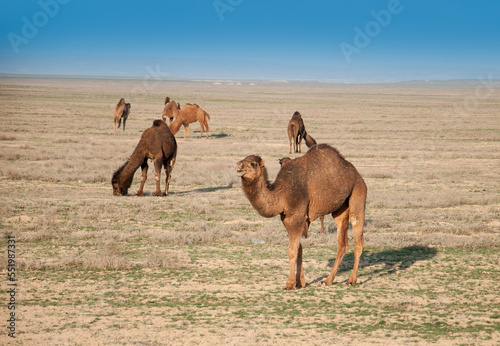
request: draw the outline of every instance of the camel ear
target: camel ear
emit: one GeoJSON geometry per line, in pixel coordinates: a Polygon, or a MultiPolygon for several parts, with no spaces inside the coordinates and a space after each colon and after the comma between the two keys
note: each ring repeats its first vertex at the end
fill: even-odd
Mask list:
{"type": "Polygon", "coordinates": [[[265,166],[264,165],[264,161],[265,160],[261,159],[259,164],[260,164],[261,167],[265,166]]]}

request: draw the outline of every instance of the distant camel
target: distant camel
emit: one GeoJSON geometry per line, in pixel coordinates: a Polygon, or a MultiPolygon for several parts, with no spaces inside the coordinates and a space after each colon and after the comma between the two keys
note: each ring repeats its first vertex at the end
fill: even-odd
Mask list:
{"type": "Polygon", "coordinates": [[[162,117],[162,119],[166,122],[167,116],[170,120],[169,125],[171,125],[173,121],[178,115],[178,113],[180,109],[180,104],[175,102],[176,101],[170,101],[170,97],[166,97],[165,102],[165,106],[163,110],[162,117]]]}
{"type": "Polygon", "coordinates": [[[175,164],[177,149],[176,141],[165,122],[159,119],[153,122],[153,126],[145,130],[142,135],[138,144],[129,159],[114,173],[111,181],[114,195],[127,195],[128,189],[131,185],[135,171],[141,166],[142,171],[141,182],[137,195],[142,197],[144,184],[147,178],[148,164],[148,158],[153,161],[155,170],[156,192],[156,196],[161,196],[160,184],[161,168],[163,164],[166,176],[166,183],[164,195],[168,195],[168,189],[172,171],[175,164]]]}
{"type": "Polygon", "coordinates": [[[307,134],[301,115],[297,110],[293,115],[291,119],[288,124],[288,128],[287,128],[290,145],[290,155],[292,152],[292,140],[293,142],[294,153],[301,153],[301,146],[302,138],[304,138],[307,146],[310,148],[317,143],[312,137],[307,134]]]}
{"type": "Polygon", "coordinates": [[[130,103],[125,103],[125,102],[124,98],[121,98],[113,110],[114,124],[114,129],[116,132],[119,128],[121,124],[121,120],[123,117],[123,131],[125,131],[126,121],[128,117],[131,107],[130,103]]]}
{"type": "Polygon", "coordinates": [[[185,130],[184,137],[185,139],[186,135],[190,138],[189,129],[189,124],[198,121],[201,127],[200,139],[204,132],[204,128],[206,128],[207,136],[206,136],[208,140],[209,136],[209,130],[208,123],[207,119],[210,120],[209,114],[202,109],[196,104],[186,103],[179,111],[178,115],[175,120],[170,126],[170,130],[174,135],[178,133],[181,125],[183,125],[185,130]]]}
{"type": "Polygon", "coordinates": [[[363,231],[367,188],[365,182],[353,165],[349,162],[335,149],[325,144],[312,146],[305,155],[290,161],[281,168],[274,182],[269,182],[266,168],[262,159],[258,156],[251,155],[237,163],[237,171],[241,178],[243,191],[255,209],[264,217],[273,217],[279,214],[289,236],[288,254],[290,269],[286,290],[306,286],[303,270],[301,236],[307,237],[310,222],[323,215],[332,214],[337,225],[338,250],[331,274],[322,282],[327,286],[331,285],[348,248],[348,239],[347,234],[349,219],[353,227],[355,244],[354,255],[354,268],[347,284],[355,286],[357,279],[357,271],[364,246],[363,231]]]}
{"type": "MultiPolygon", "coordinates": [[[[280,166],[281,167],[283,167],[284,164],[286,164],[292,160],[292,159],[288,157],[284,157],[279,160],[280,166]]],[[[320,216],[321,226],[321,233],[323,234],[325,233],[324,228],[324,215],[322,216],[320,216]]]]}

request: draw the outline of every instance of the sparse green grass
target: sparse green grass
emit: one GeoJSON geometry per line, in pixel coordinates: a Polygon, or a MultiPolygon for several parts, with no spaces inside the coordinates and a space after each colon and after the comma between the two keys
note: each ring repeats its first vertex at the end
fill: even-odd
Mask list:
{"type": "MultiPolygon", "coordinates": [[[[151,93],[131,96],[132,110],[125,132],[113,132],[111,109],[119,98],[133,90],[135,81],[0,79],[0,164],[0,234],[16,236],[16,259],[19,282],[19,309],[23,312],[18,331],[24,343],[74,344],[74,333],[103,344],[147,343],[152,344],[218,344],[229,341],[236,344],[313,343],[326,339],[341,343],[413,343],[496,344],[500,338],[500,304],[498,297],[500,246],[499,148],[500,130],[495,108],[489,104],[500,100],[498,91],[466,116],[449,111],[474,91],[474,86],[415,86],[285,85],[277,84],[231,86],[189,82],[157,83],[151,93]],[[278,158],[289,156],[286,126],[295,109],[303,114],[307,130],[318,141],[335,145],[364,175],[369,189],[365,234],[366,248],[361,260],[357,287],[345,286],[353,265],[351,232],[348,251],[332,288],[319,285],[331,269],[336,254],[336,234],[332,218],[326,217],[327,235],[319,235],[319,221],[313,222],[304,244],[304,268],[308,287],[291,292],[283,291],[288,272],[287,237],[279,218],[265,219],[258,215],[243,195],[233,166],[248,154],[262,155],[272,180],[279,169],[278,158]],[[130,155],[142,131],[160,116],[165,95],[179,102],[197,102],[210,113],[211,138],[198,140],[199,127],[191,125],[191,140],[178,135],[179,151],[168,198],[155,198],[151,167],[143,198],[133,196],[140,180],[138,171],[128,197],[115,197],[111,195],[110,176],[130,155]],[[24,102],[27,96],[36,104],[35,111],[24,102]]],[[[1,276],[6,277],[6,256],[0,257],[1,276]]]]}

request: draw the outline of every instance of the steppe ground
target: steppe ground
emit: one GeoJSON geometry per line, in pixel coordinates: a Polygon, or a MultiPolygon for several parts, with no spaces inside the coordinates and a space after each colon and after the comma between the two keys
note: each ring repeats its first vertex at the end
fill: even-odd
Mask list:
{"type": "Polygon", "coordinates": [[[337,85],[320,83],[173,81],[1,77],[0,82],[0,217],[1,245],[0,344],[204,344],[471,344],[492,345],[500,343],[500,83],[484,79],[462,82],[365,85],[337,85]],[[353,266],[352,242],[333,286],[327,288],[319,283],[330,271],[336,254],[336,230],[332,217],[326,216],[327,234],[319,234],[319,220],[313,221],[304,246],[304,268],[308,287],[293,291],[283,291],[288,273],[287,234],[278,217],[266,219],[257,214],[243,194],[235,169],[236,162],[250,154],[263,156],[272,181],[279,170],[278,158],[288,155],[287,122],[296,109],[302,113],[307,131],[319,142],[333,145],[358,168],[369,188],[366,213],[365,244],[356,288],[345,285],[353,266]],[[210,139],[198,139],[199,124],[190,124],[192,138],[183,140],[183,130],[176,136],[179,149],[168,197],[154,197],[154,169],[150,169],[144,197],[135,197],[140,174],[138,170],[128,196],[112,196],[111,175],[130,156],[141,135],[161,114],[165,95],[180,103],[197,103],[210,114],[210,139]],[[7,247],[7,236],[15,237],[16,293],[16,340],[8,337],[7,247]],[[125,131],[113,132],[112,108],[122,96],[133,105],[125,131]]]}

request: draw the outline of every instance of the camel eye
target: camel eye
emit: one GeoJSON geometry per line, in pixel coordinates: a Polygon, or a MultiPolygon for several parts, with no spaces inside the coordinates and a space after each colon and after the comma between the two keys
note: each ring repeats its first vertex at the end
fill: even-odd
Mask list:
{"type": "Polygon", "coordinates": [[[256,168],[257,167],[257,163],[253,162],[251,163],[252,167],[256,168]]]}

